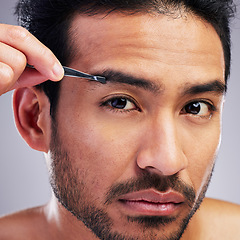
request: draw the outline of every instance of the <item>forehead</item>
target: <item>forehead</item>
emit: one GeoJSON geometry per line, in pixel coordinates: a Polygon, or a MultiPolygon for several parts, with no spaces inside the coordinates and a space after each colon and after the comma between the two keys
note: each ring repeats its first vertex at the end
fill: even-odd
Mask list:
{"type": "MultiPolygon", "coordinates": [[[[107,68],[123,71],[132,74],[148,75],[147,78],[159,76],[159,72],[163,72],[165,77],[173,68],[178,72],[183,70],[189,74],[199,72],[203,75],[215,74],[214,78],[224,79],[224,58],[222,46],[219,37],[213,27],[208,23],[193,15],[188,14],[181,17],[175,18],[164,15],[157,15],[141,14],[129,15],[117,13],[112,13],[108,15],[102,15],[88,16],[76,15],[72,23],[70,30],[70,36],[74,51],[73,64],[80,69],[90,72],[98,72],[107,68]]],[[[171,72],[171,76],[175,73],[171,72]]]]}

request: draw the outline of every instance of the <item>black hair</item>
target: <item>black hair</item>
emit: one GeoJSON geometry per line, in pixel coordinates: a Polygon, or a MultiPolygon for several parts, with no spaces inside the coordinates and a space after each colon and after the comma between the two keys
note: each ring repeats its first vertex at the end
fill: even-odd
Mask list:
{"type": "MultiPolygon", "coordinates": [[[[229,28],[230,19],[234,16],[235,10],[235,6],[232,0],[21,0],[17,3],[16,12],[20,25],[26,28],[44,44],[53,51],[53,52],[63,65],[67,65],[71,61],[72,51],[69,42],[70,41],[68,31],[75,12],[82,14],[92,15],[105,12],[120,11],[129,14],[148,12],[164,14],[173,14],[179,9],[193,14],[208,22],[213,26],[220,38],[223,48],[225,60],[225,78],[226,84],[230,73],[231,53],[230,26],[229,28]]],[[[60,83],[48,81],[37,86],[45,92],[49,99],[51,106],[50,112],[52,117],[54,117],[57,105],[60,83]]]]}

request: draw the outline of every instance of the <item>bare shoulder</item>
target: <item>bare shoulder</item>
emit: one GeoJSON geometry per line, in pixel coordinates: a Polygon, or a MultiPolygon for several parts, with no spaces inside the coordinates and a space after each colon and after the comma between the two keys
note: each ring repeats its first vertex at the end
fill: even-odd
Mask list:
{"type": "Polygon", "coordinates": [[[204,215],[209,215],[213,221],[220,225],[221,224],[227,226],[224,224],[232,225],[238,227],[240,232],[240,205],[224,201],[213,199],[206,198],[203,203],[202,210],[204,215]]]}
{"type": "Polygon", "coordinates": [[[193,239],[216,240],[214,239],[223,240],[229,239],[234,240],[240,240],[240,205],[218,200],[206,198],[203,202],[200,208],[195,215],[190,223],[191,232],[197,233],[197,237],[193,239]]]}
{"type": "Polygon", "coordinates": [[[43,220],[43,209],[42,207],[38,207],[36,208],[30,209],[19,212],[9,215],[0,218],[0,240],[13,240],[17,239],[20,240],[25,239],[32,240],[30,239],[35,239],[37,240],[36,236],[36,231],[39,231],[41,227],[42,228],[44,223],[43,220]]]}

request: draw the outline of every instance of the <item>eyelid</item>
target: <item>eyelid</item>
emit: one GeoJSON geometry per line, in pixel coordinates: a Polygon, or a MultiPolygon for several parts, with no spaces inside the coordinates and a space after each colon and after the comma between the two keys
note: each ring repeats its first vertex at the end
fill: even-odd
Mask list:
{"type": "Polygon", "coordinates": [[[138,106],[138,104],[136,100],[132,97],[130,95],[119,93],[115,93],[110,95],[109,95],[105,97],[102,99],[100,104],[108,101],[115,98],[125,98],[130,101],[134,103],[134,104],[138,106]]]}
{"type": "Polygon", "coordinates": [[[100,103],[99,105],[102,106],[106,106],[109,101],[114,99],[117,98],[124,98],[126,99],[135,105],[137,110],[140,111],[141,111],[141,109],[138,103],[134,98],[129,95],[121,93],[115,93],[110,95],[109,95],[103,98],[100,103]]]}
{"type": "Polygon", "coordinates": [[[189,101],[185,103],[182,109],[186,106],[191,103],[198,102],[204,103],[211,107],[212,112],[213,111],[216,111],[217,109],[215,105],[211,100],[207,99],[200,98],[198,99],[194,99],[189,101]]]}
{"type": "Polygon", "coordinates": [[[214,104],[211,100],[207,99],[195,99],[193,100],[192,100],[186,103],[182,109],[181,110],[180,115],[181,113],[194,117],[194,118],[203,119],[210,119],[214,114],[217,110],[216,106],[214,104]],[[209,110],[209,114],[205,115],[200,115],[191,113],[187,113],[185,110],[185,107],[190,104],[193,103],[197,103],[197,102],[206,104],[210,109],[209,110]]]}

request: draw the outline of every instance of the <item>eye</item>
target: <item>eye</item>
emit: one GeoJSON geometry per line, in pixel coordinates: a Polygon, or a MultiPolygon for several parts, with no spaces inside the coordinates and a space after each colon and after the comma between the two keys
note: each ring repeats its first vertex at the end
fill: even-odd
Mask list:
{"type": "Polygon", "coordinates": [[[201,101],[196,101],[189,103],[182,109],[181,113],[184,114],[189,114],[194,115],[205,118],[210,118],[215,110],[215,107],[211,104],[207,102],[201,101]]]}
{"type": "Polygon", "coordinates": [[[109,105],[110,105],[115,108],[122,109],[129,109],[127,110],[134,108],[134,104],[125,98],[120,97],[118,98],[112,99],[109,101],[109,105]]]}
{"type": "Polygon", "coordinates": [[[128,97],[122,96],[116,96],[118,97],[113,97],[105,101],[106,102],[101,103],[101,107],[102,106],[108,107],[110,110],[114,110],[118,111],[118,110],[122,112],[126,111],[139,110],[138,106],[137,105],[133,100],[128,97]]]}

